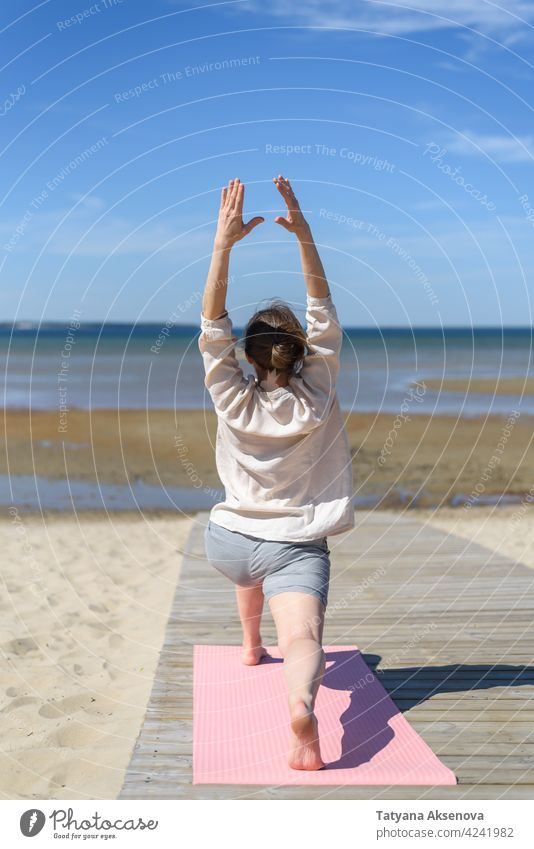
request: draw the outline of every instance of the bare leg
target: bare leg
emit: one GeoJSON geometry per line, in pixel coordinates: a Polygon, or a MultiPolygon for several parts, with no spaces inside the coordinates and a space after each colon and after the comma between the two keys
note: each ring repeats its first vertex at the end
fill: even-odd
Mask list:
{"type": "Polygon", "coordinates": [[[297,592],[289,592],[276,595],[271,598],[269,604],[277,629],[279,647],[284,659],[284,672],[287,683],[291,728],[289,765],[295,769],[317,770],[324,766],[320,752],[317,721],[314,711],[315,699],[325,670],[325,658],[321,643],[324,623],[324,606],[318,598],[309,594],[297,592]]]}
{"type": "Polygon", "coordinates": [[[264,594],[261,586],[243,587],[236,585],[236,595],[239,614],[243,630],[243,645],[242,662],[247,665],[257,665],[261,659],[267,652],[261,644],[260,626],[264,603],[264,594]]]}

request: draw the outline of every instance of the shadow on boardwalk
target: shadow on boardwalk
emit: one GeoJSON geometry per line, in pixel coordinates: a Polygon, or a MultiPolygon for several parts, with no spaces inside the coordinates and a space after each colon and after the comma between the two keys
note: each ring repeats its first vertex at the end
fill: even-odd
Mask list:
{"type": "Polygon", "coordinates": [[[342,753],[338,761],[328,764],[328,769],[342,769],[355,767],[367,762],[390,742],[394,733],[388,721],[399,712],[404,712],[438,694],[454,693],[498,687],[529,685],[534,684],[534,667],[506,665],[471,665],[458,664],[439,666],[418,666],[403,668],[378,669],[382,657],[375,655],[362,655],[358,650],[326,651],[327,667],[323,681],[325,688],[350,691],[350,704],[340,718],[343,728],[342,753]]]}

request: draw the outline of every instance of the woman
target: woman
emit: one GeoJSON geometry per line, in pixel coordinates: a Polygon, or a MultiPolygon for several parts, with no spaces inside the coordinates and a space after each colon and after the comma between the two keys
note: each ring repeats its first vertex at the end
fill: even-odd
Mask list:
{"type": "Polygon", "coordinates": [[[205,368],[205,384],[213,401],[218,420],[216,459],[218,472],[225,489],[225,500],[213,507],[205,534],[206,552],[211,564],[235,583],[239,613],[243,629],[243,662],[254,666],[267,653],[261,644],[260,625],[265,598],[274,617],[288,690],[291,732],[289,765],[296,769],[313,770],[323,768],[314,705],[325,667],[322,639],[330,570],[327,536],[353,528],[351,457],[335,390],[342,336],[324,272],[312,235],[288,180],[279,175],[274,181],[287,206],[287,217],[274,220],[297,237],[307,291],[306,334],[288,305],[278,301],[252,315],[245,330],[245,352],[257,375],[245,377],[237,361],[234,348],[236,342],[225,306],[230,252],[234,244],[265,220],[259,216],[243,224],[244,185],[236,178],[223,189],[212,258],[203,297],[199,345],[205,368]]]}

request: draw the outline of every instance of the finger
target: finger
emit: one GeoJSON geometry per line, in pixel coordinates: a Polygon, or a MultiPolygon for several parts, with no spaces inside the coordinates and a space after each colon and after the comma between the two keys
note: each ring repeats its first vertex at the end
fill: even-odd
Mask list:
{"type": "Polygon", "coordinates": [[[287,231],[291,232],[291,226],[289,222],[286,218],[280,216],[275,218],[275,223],[276,223],[284,227],[287,231]]]}
{"type": "Polygon", "coordinates": [[[238,178],[237,178],[231,182],[233,182],[232,189],[229,200],[229,204],[232,208],[235,206],[237,194],[239,189],[240,182],[238,178]]]}
{"type": "Polygon", "coordinates": [[[255,227],[264,222],[264,218],[259,216],[252,219],[246,224],[244,226],[245,236],[252,231],[255,227]]]}
{"type": "Polygon", "coordinates": [[[296,201],[296,197],[293,189],[289,180],[289,179],[284,178],[285,182],[285,186],[289,196],[296,201]]]}
{"type": "Polygon", "coordinates": [[[221,207],[223,207],[225,205],[227,196],[227,188],[225,187],[222,188],[221,197],[221,207]]]}
{"type": "Polygon", "coordinates": [[[242,205],[242,184],[238,184],[234,190],[231,203],[231,207],[232,213],[236,216],[241,215],[242,205]]]}
{"type": "Polygon", "coordinates": [[[285,202],[289,211],[291,209],[290,202],[290,195],[284,183],[280,182],[280,180],[275,179],[275,183],[277,187],[285,202]]]}
{"type": "Polygon", "coordinates": [[[299,203],[296,197],[292,191],[289,191],[287,198],[287,203],[289,211],[300,211],[299,203]]]}
{"type": "Polygon", "coordinates": [[[238,188],[236,196],[235,207],[236,215],[242,215],[244,198],[244,190],[245,188],[243,184],[241,183],[238,188]]]}
{"type": "Polygon", "coordinates": [[[233,185],[234,181],[233,180],[229,180],[227,190],[226,188],[225,201],[225,206],[229,206],[233,189],[233,185]]]}

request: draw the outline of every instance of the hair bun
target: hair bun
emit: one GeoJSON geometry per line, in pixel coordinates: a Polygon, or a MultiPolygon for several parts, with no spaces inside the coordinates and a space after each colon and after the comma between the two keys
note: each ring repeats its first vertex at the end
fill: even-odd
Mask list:
{"type": "Polygon", "coordinates": [[[249,321],[245,331],[245,351],[261,369],[282,371],[291,374],[305,356],[306,348],[306,334],[295,315],[288,305],[281,301],[275,301],[268,307],[255,313],[249,321]]]}
{"type": "Polygon", "coordinates": [[[290,339],[283,340],[285,341],[276,342],[272,345],[271,360],[272,367],[280,370],[288,371],[292,369],[296,358],[295,343],[290,339]]]}

